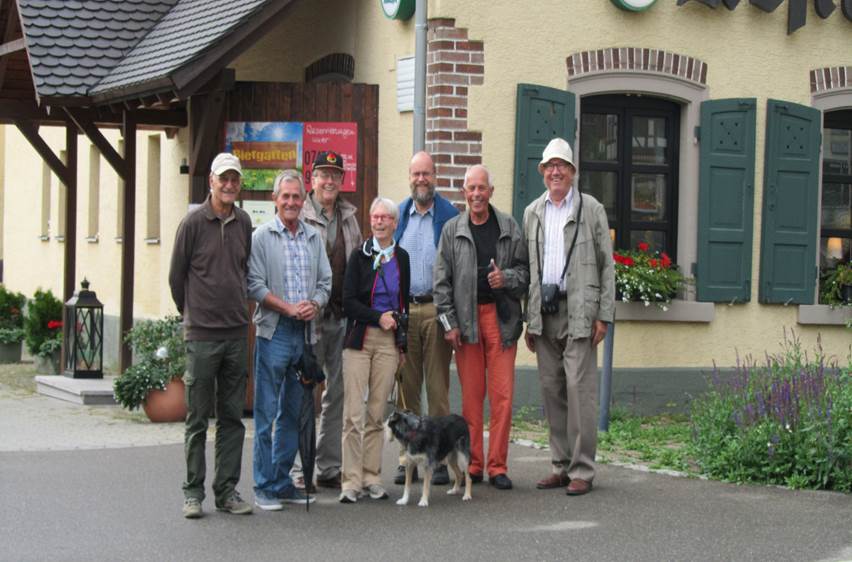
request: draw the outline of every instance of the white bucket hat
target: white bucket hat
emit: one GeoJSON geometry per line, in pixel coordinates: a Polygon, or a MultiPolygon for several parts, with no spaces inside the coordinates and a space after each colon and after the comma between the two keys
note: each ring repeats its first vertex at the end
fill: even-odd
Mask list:
{"type": "Polygon", "coordinates": [[[543,151],[542,159],[538,165],[538,169],[541,174],[543,171],[543,166],[553,158],[558,158],[563,160],[572,166],[572,167],[576,172],[576,165],[573,160],[573,152],[571,147],[566,140],[557,137],[552,139],[543,151]]]}
{"type": "Polygon", "coordinates": [[[241,164],[239,159],[235,155],[228,153],[219,153],[214,159],[211,165],[211,172],[218,176],[229,170],[235,171],[241,175],[241,164]]]}

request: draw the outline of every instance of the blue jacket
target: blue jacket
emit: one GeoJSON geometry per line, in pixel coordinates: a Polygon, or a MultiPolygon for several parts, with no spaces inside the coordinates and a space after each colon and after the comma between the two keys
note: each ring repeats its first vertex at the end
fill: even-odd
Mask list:
{"type": "MultiPolygon", "coordinates": [[[[440,238],[441,232],[445,223],[452,218],[459,215],[459,211],[446,199],[436,192],[434,199],[434,214],[433,218],[434,238],[435,247],[437,248],[440,238]]],[[[400,241],[409,221],[409,214],[413,201],[411,197],[407,197],[400,205],[400,217],[398,226],[394,234],[394,239],[397,243],[400,241]]]]}

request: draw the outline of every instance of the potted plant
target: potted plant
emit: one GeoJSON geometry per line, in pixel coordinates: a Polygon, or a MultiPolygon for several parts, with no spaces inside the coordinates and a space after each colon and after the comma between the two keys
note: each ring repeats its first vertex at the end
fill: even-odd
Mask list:
{"type": "Polygon", "coordinates": [[[614,253],[616,290],[624,302],[643,302],[646,307],[653,302],[663,310],[667,310],[672,298],[676,295],[686,281],[676,266],[665,252],[651,252],[647,243],[640,242],[635,250],[622,251],[614,253]]]}
{"type": "Polygon", "coordinates": [[[62,339],[62,302],[57,299],[50,290],[44,291],[37,289],[33,297],[29,302],[24,320],[24,335],[25,343],[29,352],[35,359],[40,372],[56,375],[60,374],[60,358],[62,339]]]}
{"type": "Polygon", "coordinates": [[[0,363],[13,363],[20,362],[22,351],[21,344],[24,338],[23,321],[23,312],[26,302],[26,298],[23,294],[10,291],[0,284],[0,363]]]}
{"type": "Polygon", "coordinates": [[[163,319],[139,321],[125,337],[134,351],[134,363],[114,380],[114,392],[116,401],[125,408],[132,410],[142,406],[147,415],[152,422],[172,422],[184,420],[187,412],[184,397],[185,387],[182,379],[186,364],[185,345],[182,338],[181,321],[180,316],[171,316],[163,319]]]}
{"type": "Polygon", "coordinates": [[[824,304],[832,306],[852,305],[852,262],[838,264],[834,269],[826,271],[821,277],[820,282],[820,301],[824,304]]]}

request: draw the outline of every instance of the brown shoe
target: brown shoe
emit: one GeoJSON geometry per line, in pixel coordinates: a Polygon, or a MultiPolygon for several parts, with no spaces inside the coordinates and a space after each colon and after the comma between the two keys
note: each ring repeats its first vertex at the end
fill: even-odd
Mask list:
{"type": "Polygon", "coordinates": [[[335,476],[330,478],[323,478],[317,477],[316,482],[319,487],[335,489],[341,489],[341,477],[339,473],[335,476]]]}
{"type": "Polygon", "coordinates": [[[553,473],[536,483],[537,489],[552,489],[564,487],[569,484],[569,477],[564,473],[557,474],[553,473]]]}
{"type": "Polygon", "coordinates": [[[592,482],[587,481],[580,479],[572,479],[568,485],[566,489],[566,494],[572,496],[577,496],[586,494],[591,491],[592,487],[592,482]]]}

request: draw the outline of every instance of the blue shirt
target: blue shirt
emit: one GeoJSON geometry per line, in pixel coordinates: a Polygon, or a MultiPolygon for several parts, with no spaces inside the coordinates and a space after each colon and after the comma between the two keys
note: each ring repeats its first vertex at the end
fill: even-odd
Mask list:
{"type": "Polygon", "coordinates": [[[395,256],[388,261],[382,264],[377,276],[373,294],[372,308],[382,313],[389,311],[399,311],[400,307],[400,279],[398,263],[395,256]]]}
{"type": "Polygon", "coordinates": [[[400,246],[409,253],[410,271],[410,294],[416,296],[431,295],[433,282],[432,274],[437,250],[433,241],[434,235],[433,223],[434,213],[434,204],[423,215],[417,212],[416,205],[412,204],[410,208],[408,224],[399,241],[400,246]]]}

